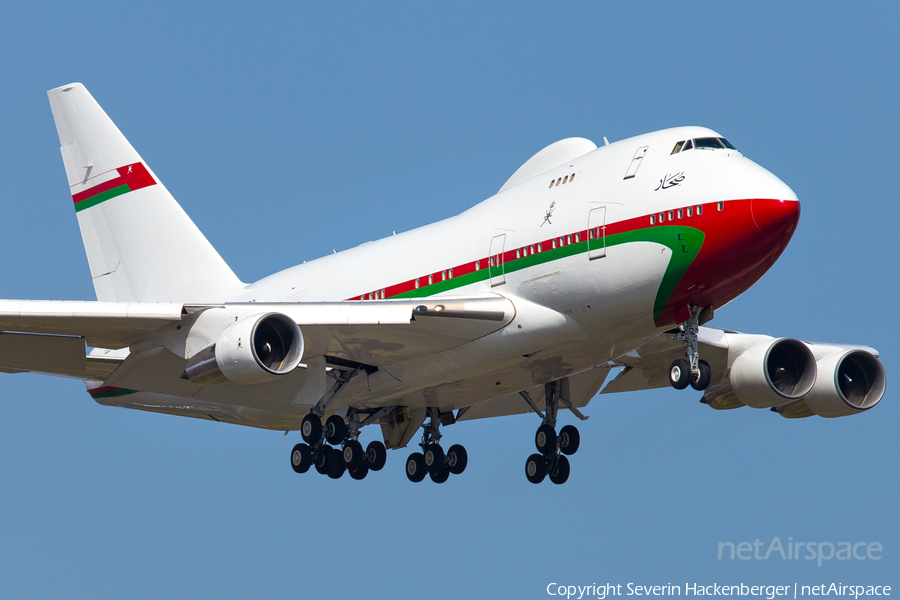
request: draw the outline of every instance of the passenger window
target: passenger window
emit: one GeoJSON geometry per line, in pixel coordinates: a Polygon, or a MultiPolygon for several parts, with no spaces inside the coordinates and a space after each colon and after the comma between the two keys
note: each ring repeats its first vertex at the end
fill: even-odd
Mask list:
{"type": "Polygon", "coordinates": [[[673,211],[668,211],[668,220],[670,221],[674,219],[674,216],[673,211]]]}
{"type": "Polygon", "coordinates": [[[650,215],[650,224],[653,225],[655,224],[655,215],[650,215]]]}
{"type": "Polygon", "coordinates": [[[659,222],[661,223],[665,222],[665,217],[664,213],[659,213],[659,222]]]}
{"type": "Polygon", "coordinates": [[[475,265],[475,269],[476,271],[480,270],[480,261],[476,261],[475,265]]]}
{"type": "Polygon", "coordinates": [[[679,219],[683,218],[683,213],[682,209],[678,209],[677,212],[677,216],[679,219]]]}
{"type": "Polygon", "coordinates": [[[687,215],[688,217],[692,217],[693,215],[693,207],[688,207],[687,210],[687,215]]]}
{"type": "Polygon", "coordinates": [[[570,182],[574,181],[575,177],[575,173],[571,174],[570,178],[570,182]]]}
{"type": "Polygon", "coordinates": [[[702,205],[698,205],[697,208],[697,216],[702,215],[702,205]]]}
{"type": "Polygon", "coordinates": [[[569,175],[565,176],[562,182],[564,184],[566,184],[568,180],[568,176],[569,175]]]}
{"type": "Polygon", "coordinates": [[[417,290],[420,286],[420,282],[419,278],[416,278],[414,284],[414,286],[417,290]]]}

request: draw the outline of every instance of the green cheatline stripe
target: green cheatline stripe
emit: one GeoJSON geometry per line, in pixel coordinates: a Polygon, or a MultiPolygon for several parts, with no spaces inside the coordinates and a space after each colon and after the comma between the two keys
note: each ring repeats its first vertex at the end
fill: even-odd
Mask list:
{"type": "Polygon", "coordinates": [[[74,205],[76,212],[78,212],[94,206],[114,197],[127,193],[131,191],[127,184],[123,184],[77,203],[74,205]]]}
{"type": "Polygon", "coordinates": [[[96,393],[91,393],[92,398],[97,399],[111,398],[129,395],[131,394],[138,393],[138,390],[124,389],[117,389],[111,391],[96,393]]]}
{"type": "MultiPolygon", "coordinates": [[[[661,282],[654,304],[654,321],[658,320],[666,303],[677,285],[701,249],[705,236],[702,231],[692,227],[680,226],[658,226],[606,236],[606,248],[618,245],[635,242],[650,242],[664,245],[673,252],[661,282]]],[[[588,240],[534,254],[507,262],[504,271],[508,274],[523,269],[588,252],[588,240]]],[[[484,269],[392,296],[394,298],[427,297],[489,279],[491,267],[484,269]]],[[[495,272],[500,270],[494,267],[495,272]]]]}

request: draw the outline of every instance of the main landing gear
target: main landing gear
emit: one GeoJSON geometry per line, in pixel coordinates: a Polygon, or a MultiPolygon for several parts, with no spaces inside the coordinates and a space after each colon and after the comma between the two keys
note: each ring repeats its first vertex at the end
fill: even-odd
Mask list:
{"type": "Polygon", "coordinates": [[[387,453],[384,444],[379,441],[371,441],[364,450],[358,439],[360,426],[357,411],[350,409],[351,419],[349,426],[339,415],[331,415],[323,425],[319,415],[310,414],[305,417],[301,426],[301,434],[305,442],[295,445],[291,453],[291,466],[296,473],[305,473],[314,465],[317,472],[337,480],[347,471],[351,478],[357,480],[364,479],[370,471],[380,471],[386,463],[387,453]]]}
{"type": "Polygon", "coordinates": [[[451,474],[458,475],[464,472],[467,465],[467,452],[462,445],[454,444],[445,452],[440,444],[440,426],[441,422],[439,408],[429,408],[428,413],[431,421],[423,426],[423,433],[420,445],[422,452],[414,452],[408,458],[406,464],[406,473],[409,480],[416,483],[423,481],[427,475],[436,483],[445,483],[451,474]]]}
{"type": "Polygon", "coordinates": [[[327,407],[361,368],[357,368],[332,376],[336,381],[332,387],[304,418],[301,423],[301,435],[304,442],[294,446],[291,452],[291,466],[296,473],[305,473],[314,465],[317,472],[333,479],[339,479],[345,472],[349,472],[351,478],[357,480],[364,479],[370,471],[380,471],[386,463],[387,454],[385,445],[379,441],[371,441],[364,450],[358,439],[360,430],[363,426],[375,422],[394,407],[385,407],[369,415],[361,422],[358,409],[348,409],[348,421],[336,414],[329,417],[323,425],[322,418],[327,407]]]}
{"type": "Polygon", "coordinates": [[[682,390],[690,385],[694,390],[703,391],[708,387],[711,381],[711,368],[707,361],[700,359],[698,337],[701,311],[700,307],[691,307],[691,317],[679,326],[679,332],[673,335],[673,339],[685,342],[687,349],[687,360],[683,358],[676,359],[670,366],[669,375],[670,384],[676,389],[682,390]]]}
{"type": "MultiPolygon", "coordinates": [[[[541,412],[526,390],[519,393],[536,413],[542,417],[542,424],[538,429],[535,436],[535,446],[539,452],[528,457],[525,468],[527,481],[536,484],[541,483],[548,476],[553,484],[564,484],[570,475],[570,465],[567,457],[575,454],[580,444],[580,436],[577,428],[571,425],[563,426],[557,435],[556,428],[557,414],[560,400],[567,404],[560,396],[561,380],[545,384],[545,414],[541,412]]],[[[572,405],[567,406],[580,418],[585,419],[572,405]]]]}

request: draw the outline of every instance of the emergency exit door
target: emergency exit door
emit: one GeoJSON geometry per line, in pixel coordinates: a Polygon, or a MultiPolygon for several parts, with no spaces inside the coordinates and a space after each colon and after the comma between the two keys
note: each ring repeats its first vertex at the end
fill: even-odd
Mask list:
{"type": "Polygon", "coordinates": [[[588,232],[588,248],[589,260],[606,257],[606,206],[592,209],[589,214],[588,232]]]}

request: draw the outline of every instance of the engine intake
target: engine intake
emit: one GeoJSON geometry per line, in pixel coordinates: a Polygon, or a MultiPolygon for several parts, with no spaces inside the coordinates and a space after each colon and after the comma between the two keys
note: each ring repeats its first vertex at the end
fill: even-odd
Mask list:
{"type": "Polygon", "coordinates": [[[754,408],[765,408],[783,405],[800,398],[810,392],[816,382],[817,370],[815,358],[809,348],[797,339],[782,338],[761,343],[740,354],[731,367],[730,380],[734,392],[743,403],[754,408]]]}
{"type": "Polygon", "coordinates": [[[886,379],[883,366],[877,358],[867,351],[856,349],[832,354],[821,359],[818,364],[820,375],[804,402],[812,412],[822,417],[837,417],[855,414],[870,409],[880,401],[886,388],[886,379]]]}
{"type": "Polygon", "coordinates": [[[185,373],[188,380],[197,385],[213,385],[229,381],[240,384],[252,384],[270,381],[293,370],[300,363],[304,348],[303,337],[297,324],[287,316],[279,313],[267,313],[245,318],[235,323],[223,332],[216,343],[202,350],[189,359],[185,373]]]}

